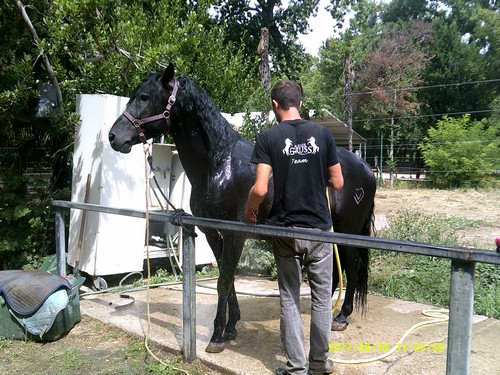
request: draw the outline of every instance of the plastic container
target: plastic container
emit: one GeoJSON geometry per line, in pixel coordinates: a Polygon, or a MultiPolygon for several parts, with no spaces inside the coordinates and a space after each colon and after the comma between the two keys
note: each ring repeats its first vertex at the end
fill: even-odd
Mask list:
{"type": "Polygon", "coordinates": [[[79,288],[82,283],[82,278],[69,275],[67,279],[71,285],[71,289],[67,290],[68,296],[68,305],[62,310],[58,312],[51,328],[40,336],[31,334],[26,328],[13,314],[9,305],[0,292],[0,336],[9,339],[29,340],[38,341],[51,341],[58,340],[64,334],[70,331],[81,319],[79,300],[79,288]]]}

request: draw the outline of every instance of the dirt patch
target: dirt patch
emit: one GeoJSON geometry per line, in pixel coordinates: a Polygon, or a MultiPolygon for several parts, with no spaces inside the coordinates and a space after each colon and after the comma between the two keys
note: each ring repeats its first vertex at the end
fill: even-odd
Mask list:
{"type": "Polygon", "coordinates": [[[376,205],[375,214],[386,218],[389,225],[397,216],[398,212],[405,210],[438,217],[468,219],[474,221],[474,226],[469,229],[460,230],[456,233],[461,246],[495,250],[494,236],[500,236],[500,191],[494,190],[441,190],[419,189],[392,189],[386,188],[377,190],[375,201],[376,205]]]}

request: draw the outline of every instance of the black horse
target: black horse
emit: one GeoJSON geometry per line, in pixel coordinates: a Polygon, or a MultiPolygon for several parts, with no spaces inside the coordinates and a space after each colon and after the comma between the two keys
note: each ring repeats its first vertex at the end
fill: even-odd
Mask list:
{"type": "MultiPolygon", "coordinates": [[[[170,133],[174,139],[182,165],[192,186],[190,202],[192,212],[195,216],[237,221],[243,220],[247,194],[255,180],[256,167],[249,160],[254,146],[231,127],[203,89],[185,77],[174,77],[174,69],[171,63],[163,73],[151,73],[138,87],[132,95],[123,114],[116,120],[109,133],[110,143],[114,150],[124,153],[130,152],[132,146],[164,133],[170,133]]],[[[371,169],[360,157],[340,147],[338,152],[344,176],[345,184],[340,193],[330,192],[331,210],[335,230],[344,233],[370,235],[372,224],[376,183],[371,169]]],[[[201,228],[213,251],[219,268],[217,313],[214,322],[214,331],[206,352],[219,352],[224,351],[224,341],[233,339],[237,336],[236,323],[241,317],[234,286],[235,273],[246,235],[228,231],[201,228]],[[226,325],[227,307],[229,311],[226,325]]],[[[362,309],[366,302],[368,270],[368,250],[360,248],[339,248],[341,263],[347,277],[347,286],[343,305],[332,326],[333,331],[347,328],[347,317],[352,313],[354,296],[362,309]]],[[[268,198],[260,206],[258,222],[263,223],[271,204],[268,198]]],[[[338,273],[334,271],[334,291],[338,284],[338,273]]]]}

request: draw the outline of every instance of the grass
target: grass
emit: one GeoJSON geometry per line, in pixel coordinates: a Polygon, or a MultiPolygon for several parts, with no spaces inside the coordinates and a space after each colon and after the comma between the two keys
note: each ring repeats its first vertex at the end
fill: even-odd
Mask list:
{"type": "Polygon", "coordinates": [[[156,361],[148,352],[143,340],[118,329],[111,328],[100,322],[92,320],[88,324],[88,328],[81,331],[82,337],[70,332],[66,338],[52,342],[37,342],[0,338],[0,354],[2,358],[0,369],[0,374],[4,374],[3,369],[9,369],[8,373],[17,374],[63,374],[68,375],[93,374],[106,375],[125,374],[148,375],[174,375],[182,374],[199,375],[216,372],[209,371],[197,359],[192,363],[185,363],[180,355],[175,356],[149,344],[150,348],[162,361],[156,361]]]}
{"type": "MultiPolygon", "coordinates": [[[[371,290],[387,296],[445,307],[449,306],[450,268],[450,260],[409,254],[372,250],[371,255],[371,272],[369,280],[371,290]]],[[[381,231],[378,236],[381,237],[454,246],[459,245],[454,233],[461,229],[480,226],[481,221],[475,220],[452,218],[441,218],[436,216],[419,214],[409,211],[400,211],[389,230],[381,231]]],[[[476,267],[475,278],[475,294],[474,307],[475,313],[498,319],[500,318],[500,275],[496,266],[478,263],[476,267]]]]}

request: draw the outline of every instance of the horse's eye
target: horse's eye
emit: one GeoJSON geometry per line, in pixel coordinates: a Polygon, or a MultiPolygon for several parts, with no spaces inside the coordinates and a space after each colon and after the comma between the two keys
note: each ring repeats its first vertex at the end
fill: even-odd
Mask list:
{"type": "Polygon", "coordinates": [[[147,101],[149,99],[149,95],[145,93],[141,93],[140,96],[140,100],[143,101],[147,101]]]}

